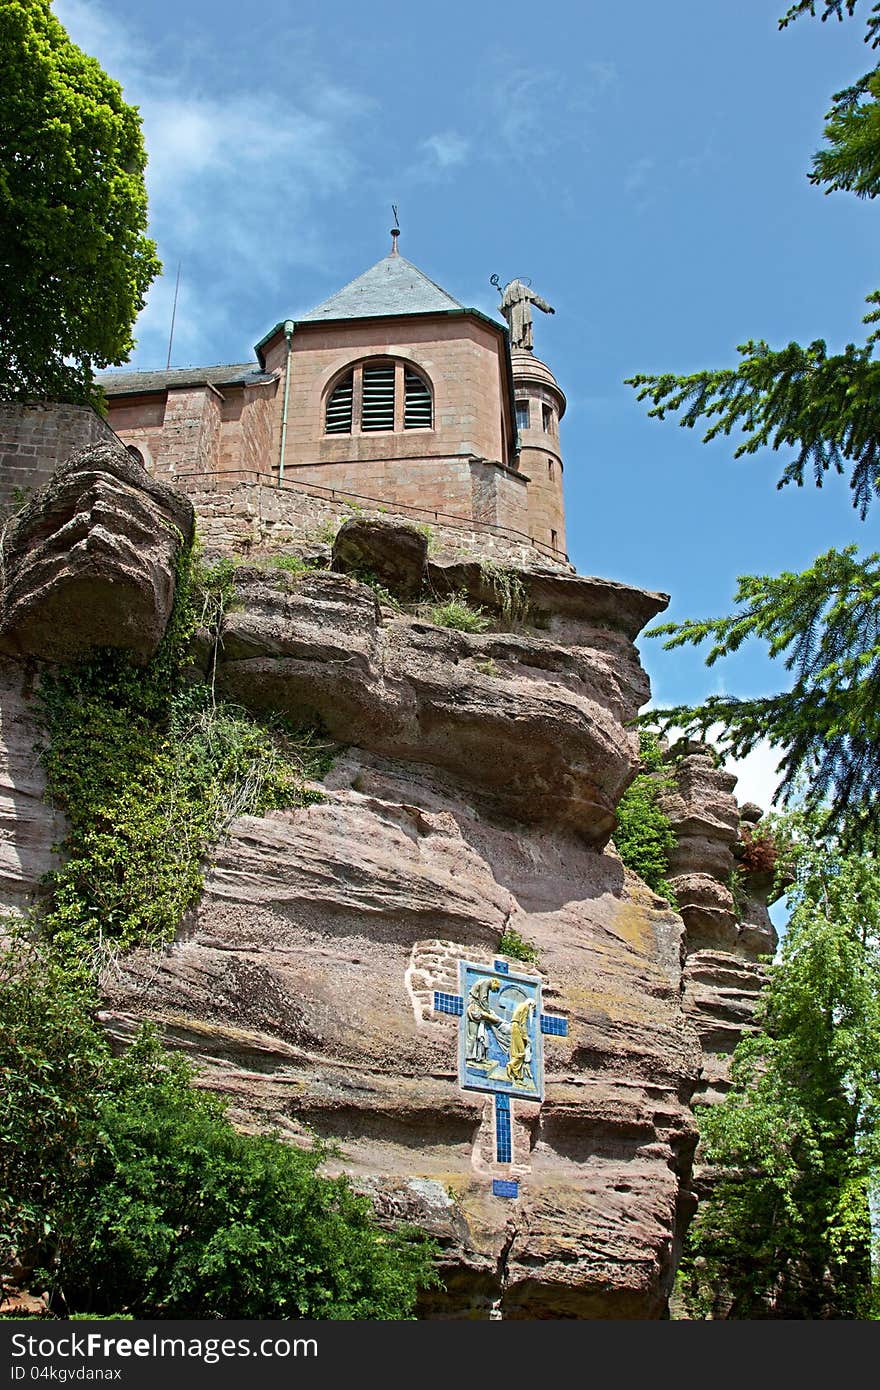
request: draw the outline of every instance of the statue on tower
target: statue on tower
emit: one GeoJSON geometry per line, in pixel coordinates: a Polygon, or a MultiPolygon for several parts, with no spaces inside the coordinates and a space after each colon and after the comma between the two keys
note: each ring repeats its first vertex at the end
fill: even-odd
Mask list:
{"type": "Polygon", "coordinates": [[[533,352],[532,317],[531,308],[533,304],[545,313],[554,314],[556,310],[533,291],[529,284],[520,279],[514,279],[502,289],[497,275],[493,275],[490,282],[497,288],[502,296],[500,310],[509,327],[512,348],[533,352]]]}

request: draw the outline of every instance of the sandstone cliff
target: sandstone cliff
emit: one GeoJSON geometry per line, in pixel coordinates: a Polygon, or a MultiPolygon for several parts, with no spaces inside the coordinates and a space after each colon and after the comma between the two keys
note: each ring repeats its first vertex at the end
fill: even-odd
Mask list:
{"type": "MultiPolygon", "coordinates": [[[[680,916],[624,868],[610,843],[617,804],[637,768],[638,740],[630,724],[650,692],[633,640],[666,597],[571,573],[562,565],[507,563],[507,591],[478,555],[428,554],[427,539],[385,518],[350,521],[332,552],[310,546],[329,566],[298,575],[261,565],[258,547],[238,570],[216,651],[204,642],[193,660],[208,663],[218,691],[254,709],[319,723],[342,748],[316,805],[237,820],[214,853],[202,898],[164,952],[133,951],[106,980],[106,1026],[122,1040],[146,1017],[197,1060],[205,1084],[225,1094],[241,1125],[277,1128],[294,1143],[315,1133],[337,1142],[337,1159],[389,1219],[404,1217],[432,1231],[442,1244],[446,1291],[424,1305],[431,1316],[655,1318],[665,1315],[681,1232],[694,1204],[688,1181],[697,1136],[689,1101],[746,1019],[759,978],[753,957],[768,935],[756,916],[749,934],[738,927],[726,883],[739,821],[729,782],[696,748],[681,761],[671,812],[680,846],[672,871],[683,908],[680,916]],[[542,982],[544,1007],[567,1021],[567,1036],[546,1037],[544,1101],[512,1101],[512,1161],[499,1163],[492,1097],[459,1088],[456,1017],[434,1011],[434,992],[456,993],[460,959],[491,965],[497,960],[542,982]],[[454,631],[387,600],[389,590],[406,603],[421,594],[467,593],[493,620],[485,632],[454,631]],[[533,964],[499,950],[515,933],[536,950],[533,964]],[[509,622],[510,575],[530,620],[509,622]],[[494,1178],[516,1179],[516,1197],[493,1196],[494,1178]]],[[[29,698],[41,666],[103,641],[147,660],[171,611],[176,547],[188,529],[185,504],[104,448],[72,460],[7,537],[7,586],[2,612],[5,797],[0,806],[0,891],[16,907],[34,893],[59,834],[41,797],[29,698]]]]}

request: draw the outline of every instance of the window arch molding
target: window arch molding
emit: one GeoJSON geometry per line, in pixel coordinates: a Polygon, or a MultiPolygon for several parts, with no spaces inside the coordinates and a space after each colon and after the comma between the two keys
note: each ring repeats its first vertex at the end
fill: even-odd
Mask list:
{"type": "Polygon", "coordinates": [[[331,437],[434,429],[434,385],[423,367],[404,357],[377,354],[357,359],[336,370],[326,384],[322,393],[322,434],[331,437]]]}
{"type": "Polygon", "coordinates": [[[150,451],[145,442],[141,438],[128,444],[124,438],[120,436],[121,440],[128,454],[148,472],[152,472],[153,462],[150,451]]]}

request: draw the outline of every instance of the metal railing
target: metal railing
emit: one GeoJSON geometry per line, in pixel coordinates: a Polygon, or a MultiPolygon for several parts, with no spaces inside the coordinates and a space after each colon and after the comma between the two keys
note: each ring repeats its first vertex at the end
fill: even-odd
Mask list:
{"type": "Polygon", "coordinates": [[[366,504],[374,508],[431,518],[438,524],[457,530],[484,531],[528,545],[547,557],[557,562],[569,563],[567,554],[516,529],[444,512],[436,508],[428,508],[387,498],[378,498],[311,482],[294,483],[286,479],[279,485],[273,474],[252,469],[219,469],[211,472],[197,471],[176,474],[171,481],[180,482],[186,479],[197,479],[206,491],[223,491],[216,483],[222,477],[241,476],[248,481],[271,487],[273,491],[296,492],[322,500],[341,503],[366,504]]]}

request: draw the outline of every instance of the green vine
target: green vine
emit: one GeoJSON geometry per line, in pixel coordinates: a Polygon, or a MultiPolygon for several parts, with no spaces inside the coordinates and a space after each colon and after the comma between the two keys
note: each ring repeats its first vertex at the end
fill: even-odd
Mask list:
{"type": "Polygon", "coordinates": [[[512,627],[525,625],[530,619],[530,605],[524,584],[519,574],[493,560],[480,560],[481,577],[491,590],[503,621],[512,627]]]}
{"type": "Polygon", "coordinates": [[[197,626],[206,626],[215,634],[231,599],[233,567],[227,561],[206,570],[186,551],[179,561],[175,607],[157,654],[145,667],[135,667],[123,653],[105,648],[42,679],[38,703],[45,740],[41,752],[51,798],[65,813],[69,829],[61,847],[64,863],[47,877],[49,896],[43,919],[44,930],[66,953],[95,960],[109,950],[161,943],[171,937],[203,886],[205,856],[235,816],[286,806],[302,805],[320,796],[304,784],[310,775],[320,775],[322,750],[313,738],[256,722],[243,708],[215,700],[213,681],[187,685],[183,678],[191,638],[197,626]]]}
{"type": "Polygon", "coordinates": [[[733,907],[737,923],[743,923],[750,901],[747,889],[747,876],[741,865],[735,865],[728,876],[727,884],[733,900],[733,907]]]}
{"type": "Polygon", "coordinates": [[[633,871],[657,894],[676,906],[675,894],[666,879],[671,854],[677,842],[669,821],[660,804],[661,791],[673,785],[671,777],[664,770],[663,752],[656,735],[641,729],[640,736],[641,769],[625,793],[618,806],[618,823],[614,833],[614,843],[625,866],[633,871]]]}

